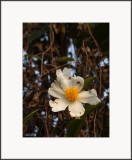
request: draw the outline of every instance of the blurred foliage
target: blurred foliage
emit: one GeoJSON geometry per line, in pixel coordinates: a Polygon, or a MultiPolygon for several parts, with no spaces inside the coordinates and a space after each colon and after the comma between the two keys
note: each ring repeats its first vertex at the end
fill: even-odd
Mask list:
{"type": "Polygon", "coordinates": [[[28,120],[32,117],[34,113],[38,111],[38,109],[34,111],[29,114],[25,117],[23,121],[23,125],[25,125],[28,120]]]}
{"type": "Polygon", "coordinates": [[[89,77],[85,79],[84,82],[83,90],[86,90],[89,86],[92,81],[96,79],[96,77],[89,77]]]}
{"type": "Polygon", "coordinates": [[[65,135],[63,136],[68,137],[77,137],[79,134],[84,122],[84,119],[80,118],[82,119],[75,119],[73,120],[69,123],[67,131],[65,135]]]}
{"type": "Polygon", "coordinates": [[[59,58],[56,60],[60,63],[62,63],[70,61],[74,61],[74,59],[70,57],[61,57],[63,58],[59,58]]]}
{"type": "MultiPolygon", "coordinates": [[[[23,119],[27,121],[23,127],[23,136],[25,137],[29,136],[33,137],[64,137],[68,127],[71,123],[76,122],[80,122],[81,126],[76,133],[71,136],[86,137],[109,137],[109,23],[23,23],[23,119]],[[70,68],[72,75],[75,74],[84,78],[85,82],[84,89],[87,90],[94,88],[97,90],[98,96],[102,101],[101,106],[88,106],[86,111],[90,114],[85,114],[84,123],[82,123],[77,119],[71,118],[67,109],[64,111],[55,113],[51,111],[51,107],[49,105],[49,101],[50,99],[54,100],[54,98],[49,96],[47,92],[52,82],[57,78],[55,73],[58,68],[62,69],[65,67],[70,68]],[[30,117],[27,120],[26,117],[30,117]],[[37,113],[35,111],[38,109],[37,113]],[[94,111],[92,110],[94,107],[94,111]]],[[[74,125],[75,129],[78,125],[75,123],[74,125]]]]}
{"type": "Polygon", "coordinates": [[[88,105],[90,104],[85,105],[85,112],[83,116],[79,119],[75,119],[70,122],[68,126],[66,134],[63,136],[68,137],[78,137],[79,134],[83,126],[84,122],[84,118],[90,114],[90,112],[91,112],[98,108],[102,106],[102,103],[98,103],[97,105],[88,105]]]}

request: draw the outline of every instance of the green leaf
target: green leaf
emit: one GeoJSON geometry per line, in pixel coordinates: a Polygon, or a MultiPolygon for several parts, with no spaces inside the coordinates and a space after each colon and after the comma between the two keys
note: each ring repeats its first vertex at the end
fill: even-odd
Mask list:
{"type": "Polygon", "coordinates": [[[87,89],[91,82],[97,78],[95,77],[90,77],[86,79],[85,78],[83,90],[87,89]]]}
{"type": "Polygon", "coordinates": [[[25,125],[28,120],[35,114],[33,113],[35,113],[40,109],[38,109],[34,111],[29,114],[25,117],[23,121],[23,125],[25,125]]]}
{"type": "Polygon", "coordinates": [[[62,32],[65,36],[66,31],[66,27],[65,24],[62,24],[61,27],[62,32]]]}
{"type": "Polygon", "coordinates": [[[23,27],[26,28],[26,27],[29,28],[31,27],[31,23],[23,23],[23,27]]]}
{"type": "Polygon", "coordinates": [[[88,23],[89,26],[92,32],[93,28],[94,30],[95,24],[94,23],[88,23]]]}
{"type": "Polygon", "coordinates": [[[64,135],[64,137],[69,137],[67,135],[67,131],[64,135]]]}
{"type": "Polygon", "coordinates": [[[68,126],[67,132],[65,133],[64,137],[77,137],[78,136],[80,132],[82,127],[83,127],[84,119],[85,115],[86,116],[93,111],[98,108],[102,106],[102,103],[101,102],[96,105],[91,105],[89,104],[85,105],[85,112],[83,116],[79,119],[75,119],[70,122],[68,126]]]}
{"type": "Polygon", "coordinates": [[[66,132],[65,137],[77,137],[79,134],[84,122],[84,119],[75,119],[71,121],[68,126],[67,133],[66,132]]]}
{"type": "Polygon", "coordinates": [[[48,26],[47,25],[43,25],[41,29],[41,30],[34,31],[31,35],[29,39],[29,42],[30,44],[36,39],[43,35],[44,35],[44,33],[48,30],[48,26]]]}
{"type": "Polygon", "coordinates": [[[58,58],[57,60],[59,63],[62,62],[74,61],[74,59],[70,57],[61,57],[63,58],[58,58]]]}
{"type": "Polygon", "coordinates": [[[91,105],[89,104],[85,105],[85,112],[83,116],[80,118],[83,118],[88,115],[88,114],[92,112],[96,109],[102,106],[102,103],[101,102],[96,105],[91,105]]]}
{"type": "Polygon", "coordinates": [[[41,57],[40,56],[36,56],[32,54],[27,54],[24,56],[29,57],[34,57],[41,61],[41,57]]]}
{"type": "MultiPolygon", "coordinates": [[[[98,23],[100,24],[96,24],[96,25],[92,33],[93,33],[93,35],[97,41],[104,55],[104,51],[107,51],[105,50],[109,51],[109,25],[111,24],[107,23],[98,23]]],[[[109,56],[109,54],[106,55],[109,56]]]]}

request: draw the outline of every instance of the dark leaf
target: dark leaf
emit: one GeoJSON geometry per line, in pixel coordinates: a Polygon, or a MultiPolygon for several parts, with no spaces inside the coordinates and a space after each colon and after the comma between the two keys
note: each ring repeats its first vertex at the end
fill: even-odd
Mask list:
{"type": "Polygon", "coordinates": [[[36,56],[32,54],[27,54],[24,56],[28,57],[32,57],[36,58],[41,61],[41,57],[40,56],[36,56]]]}
{"type": "Polygon", "coordinates": [[[38,109],[34,111],[29,114],[25,117],[23,121],[23,125],[25,125],[28,120],[34,115],[34,113],[38,111],[40,109],[38,109]]]}
{"type": "Polygon", "coordinates": [[[95,77],[90,77],[86,79],[85,78],[83,90],[87,89],[91,82],[97,78],[95,77]]]}
{"type": "Polygon", "coordinates": [[[43,35],[44,35],[44,34],[48,29],[47,25],[44,25],[41,30],[35,31],[31,34],[29,41],[29,43],[31,43],[36,39],[43,35]]]}
{"type": "Polygon", "coordinates": [[[61,57],[63,58],[58,58],[57,62],[58,60],[59,64],[61,61],[61,63],[70,61],[74,61],[74,59],[70,57],[61,57]]]}
{"type": "Polygon", "coordinates": [[[84,119],[75,119],[71,121],[68,126],[67,133],[66,132],[65,137],[77,137],[79,134],[84,122],[84,119]]]}
{"type": "Polygon", "coordinates": [[[85,105],[85,112],[83,116],[81,117],[83,118],[96,109],[102,106],[102,103],[101,102],[96,105],[91,105],[89,104],[85,105]]]}
{"type": "Polygon", "coordinates": [[[63,136],[68,137],[77,137],[79,134],[83,125],[84,121],[84,117],[86,116],[93,111],[99,107],[101,107],[102,103],[101,102],[96,105],[91,105],[87,104],[85,107],[85,112],[83,116],[79,119],[75,119],[73,120],[69,123],[67,131],[65,135],[63,136]]]}

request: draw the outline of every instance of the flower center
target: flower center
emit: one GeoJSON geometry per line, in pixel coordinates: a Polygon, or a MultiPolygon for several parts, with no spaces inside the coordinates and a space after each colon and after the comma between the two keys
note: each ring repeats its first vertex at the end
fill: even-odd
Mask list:
{"type": "Polygon", "coordinates": [[[73,101],[78,99],[78,89],[75,87],[72,87],[68,88],[65,92],[65,96],[68,100],[73,101]]]}

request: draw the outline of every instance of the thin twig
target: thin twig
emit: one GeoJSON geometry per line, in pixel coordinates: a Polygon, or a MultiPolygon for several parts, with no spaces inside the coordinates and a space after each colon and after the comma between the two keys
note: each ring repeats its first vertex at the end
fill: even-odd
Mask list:
{"type": "Polygon", "coordinates": [[[41,64],[41,78],[43,74],[43,64],[44,52],[42,53],[41,64]]]}
{"type": "Polygon", "coordinates": [[[62,67],[70,64],[62,64],[64,65],[57,66],[54,68],[50,70],[49,70],[43,74],[43,76],[47,74],[49,74],[49,72],[53,72],[52,71],[62,67]]]}
{"type": "MultiPolygon", "coordinates": [[[[49,133],[47,125],[47,121],[45,124],[45,125],[47,136],[48,137],[49,137],[49,133]]],[[[46,122],[47,120],[47,108],[45,112],[46,112],[46,122]]]]}
{"type": "Polygon", "coordinates": [[[91,31],[89,25],[87,23],[87,26],[89,33],[94,41],[96,46],[98,50],[99,53],[100,51],[99,46],[91,31]]]}
{"type": "Polygon", "coordinates": [[[86,123],[87,131],[86,133],[86,137],[89,137],[89,133],[88,122],[87,115],[85,121],[86,119],[86,123]]]}
{"type": "MultiPolygon", "coordinates": [[[[87,59],[86,62],[86,66],[85,77],[86,77],[88,66],[88,56],[86,48],[85,50],[86,58],[87,59]]],[[[83,47],[84,49],[85,47],[85,46],[84,42],[86,41],[83,41],[83,47]]]]}
{"type": "Polygon", "coordinates": [[[94,121],[94,137],[98,136],[97,135],[96,132],[96,118],[98,109],[97,109],[95,114],[94,121]]]}
{"type": "Polygon", "coordinates": [[[100,99],[101,97],[101,83],[102,85],[101,81],[102,73],[101,65],[100,67],[100,99]]]}

